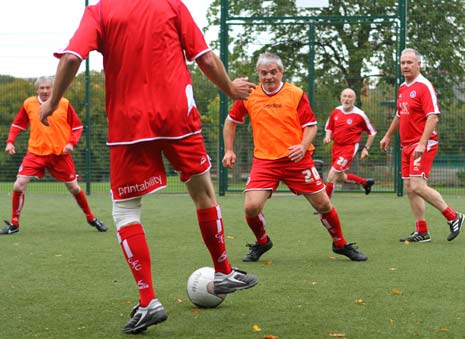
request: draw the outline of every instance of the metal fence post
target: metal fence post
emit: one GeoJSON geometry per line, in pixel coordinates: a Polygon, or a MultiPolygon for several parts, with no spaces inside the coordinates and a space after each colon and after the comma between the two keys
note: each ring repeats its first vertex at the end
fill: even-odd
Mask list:
{"type": "MultiPolygon", "coordinates": [[[[224,153],[224,142],[222,134],[225,119],[227,115],[227,110],[228,98],[224,93],[220,91],[220,108],[219,131],[218,130],[219,138],[218,167],[219,196],[224,196],[227,189],[227,176],[228,172],[226,168],[221,165],[221,158],[224,153]]],[[[229,9],[229,5],[228,0],[221,0],[221,4],[220,45],[220,57],[224,64],[227,71],[228,69],[228,26],[226,22],[228,14],[229,9]]]]}

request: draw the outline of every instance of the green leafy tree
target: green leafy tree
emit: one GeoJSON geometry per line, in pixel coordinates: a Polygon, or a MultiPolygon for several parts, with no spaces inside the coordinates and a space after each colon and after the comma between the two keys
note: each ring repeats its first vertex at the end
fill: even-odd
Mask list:
{"type": "MultiPolygon", "coordinates": [[[[233,74],[246,74],[255,79],[254,65],[258,55],[266,51],[271,51],[281,56],[285,65],[285,79],[307,89],[307,79],[309,75],[309,22],[315,23],[315,47],[314,98],[313,107],[321,126],[334,105],[339,105],[338,98],[342,88],[351,87],[358,93],[357,105],[364,106],[370,103],[368,108],[373,112],[382,112],[386,116],[375,117],[382,124],[377,126],[381,135],[387,127],[394,112],[396,73],[399,69],[396,53],[399,46],[398,21],[394,20],[398,10],[398,1],[392,0],[363,1],[355,0],[330,0],[329,8],[311,9],[296,9],[292,1],[267,1],[229,0],[228,15],[234,18],[248,18],[243,25],[229,25],[229,67],[233,74]],[[298,25],[292,25],[283,18],[306,16],[307,20],[298,25]],[[376,100],[377,104],[365,100],[369,91],[370,100],[376,100]],[[262,19],[271,16],[273,20],[262,19]]],[[[465,16],[461,15],[465,6],[465,0],[433,0],[428,2],[407,1],[406,47],[417,48],[424,56],[422,73],[432,81],[437,90],[442,111],[449,115],[441,121],[441,129],[454,132],[442,136],[448,139],[462,140],[463,131],[454,125],[461,106],[456,92],[465,84],[465,16]]],[[[219,27],[221,0],[214,0],[208,11],[209,25],[219,27]]],[[[212,44],[219,49],[219,40],[212,44]]]]}
{"type": "MultiPolygon", "coordinates": [[[[234,34],[230,34],[230,67],[238,72],[253,70],[250,66],[258,54],[268,50],[278,54],[285,60],[287,77],[294,80],[305,79],[308,75],[308,57],[309,31],[305,25],[278,24],[283,17],[298,16],[309,16],[315,19],[316,27],[315,38],[316,64],[315,82],[317,86],[330,86],[335,96],[345,86],[355,89],[357,93],[363,93],[364,83],[367,73],[380,72],[390,84],[394,84],[395,71],[398,66],[395,59],[396,25],[392,20],[383,20],[382,17],[395,16],[398,10],[398,2],[391,0],[365,1],[353,0],[331,0],[328,8],[309,10],[297,10],[291,1],[267,1],[229,0],[228,14],[233,17],[253,18],[239,29],[232,25],[234,34]],[[275,17],[274,22],[260,20],[261,17],[275,17]],[[323,19],[330,17],[334,20],[323,19]]],[[[454,100],[452,88],[464,82],[465,70],[465,17],[461,14],[465,5],[465,0],[433,0],[428,2],[408,1],[407,47],[416,47],[425,57],[425,72],[438,74],[435,84],[443,100],[454,100]]],[[[215,0],[209,9],[209,25],[219,26],[220,0],[215,0]]]]}

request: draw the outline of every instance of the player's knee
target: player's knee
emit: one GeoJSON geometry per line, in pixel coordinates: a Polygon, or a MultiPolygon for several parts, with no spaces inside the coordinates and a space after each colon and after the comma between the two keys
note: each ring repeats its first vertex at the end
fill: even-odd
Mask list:
{"type": "Polygon", "coordinates": [[[113,201],[113,209],[112,213],[115,225],[118,230],[124,226],[131,224],[140,223],[141,209],[142,205],[140,196],[139,198],[137,198],[125,201],[113,201]]]}
{"type": "Polygon", "coordinates": [[[29,181],[24,179],[25,178],[17,178],[17,179],[13,185],[13,190],[17,192],[23,193],[26,189],[29,181]]]}
{"type": "Polygon", "coordinates": [[[330,211],[333,207],[331,201],[325,191],[321,191],[321,192],[311,195],[305,195],[305,198],[309,201],[313,208],[319,212],[320,213],[326,213],[330,211]]]}
{"type": "Polygon", "coordinates": [[[81,188],[77,185],[73,186],[67,186],[68,191],[72,194],[75,195],[80,193],[81,192],[81,188]]]}
{"type": "Polygon", "coordinates": [[[410,185],[406,185],[406,188],[407,192],[410,192],[417,195],[422,194],[427,188],[426,184],[424,182],[412,181],[411,179],[410,185]]]}
{"type": "Polygon", "coordinates": [[[26,184],[21,184],[15,183],[13,186],[13,190],[16,192],[23,193],[26,189],[26,184]]]}
{"type": "Polygon", "coordinates": [[[262,207],[261,204],[250,202],[246,204],[245,204],[244,208],[246,216],[250,217],[254,217],[259,215],[258,214],[261,212],[262,207]]]}

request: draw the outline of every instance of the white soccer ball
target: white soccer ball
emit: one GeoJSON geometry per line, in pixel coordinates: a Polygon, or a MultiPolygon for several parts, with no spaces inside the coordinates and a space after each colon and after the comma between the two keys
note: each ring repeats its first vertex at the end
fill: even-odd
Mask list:
{"type": "Polygon", "coordinates": [[[194,305],[200,308],[213,308],[217,306],[223,302],[226,297],[226,294],[215,294],[213,280],[214,282],[214,269],[210,267],[202,267],[193,272],[188,279],[187,284],[187,293],[190,300],[194,305]]]}

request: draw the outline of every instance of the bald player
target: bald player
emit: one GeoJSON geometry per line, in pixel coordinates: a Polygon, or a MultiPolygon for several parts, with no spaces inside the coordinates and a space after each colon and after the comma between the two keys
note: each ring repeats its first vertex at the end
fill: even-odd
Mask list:
{"type": "Polygon", "coordinates": [[[354,105],[356,98],[356,92],[349,88],[347,88],[342,91],[340,99],[342,104],[335,108],[327,119],[325,126],[325,133],[324,144],[328,144],[333,140],[332,153],[332,165],[327,177],[326,190],[327,194],[331,198],[336,183],[338,182],[358,184],[364,186],[365,194],[369,194],[374,183],[374,180],[370,178],[363,178],[352,173],[346,173],[350,168],[352,161],[360,150],[360,141],[364,131],[367,135],[367,140],[365,144],[361,149],[360,159],[364,159],[368,157],[370,148],[373,143],[377,131],[365,113],[359,108],[354,105]]]}

